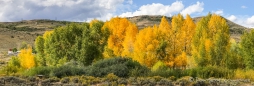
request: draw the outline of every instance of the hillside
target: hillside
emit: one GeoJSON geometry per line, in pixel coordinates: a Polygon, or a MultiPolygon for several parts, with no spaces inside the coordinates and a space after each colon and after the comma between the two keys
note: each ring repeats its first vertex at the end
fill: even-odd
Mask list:
{"type": "MultiPolygon", "coordinates": [[[[45,31],[54,29],[55,28],[61,26],[63,26],[71,22],[65,21],[60,21],[48,20],[42,19],[44,20],[25,20],[17,22],[0,22],[0,49],[1,55],[9,49],[14,48],[19,48],[22,42],[26,42],[31,45],[33,45],[34,42],[36,37],[43,34],[45,31]]],[[[160,21],[162,16],[152,16],[144,15],[142,16],[128,17],[129,20],[137,25],[139,29],[150,26],[153,26],[154,24],[159,25],[160,21]]],[[[240,36],[245,30],[249,30],[248,29],[231,21],[227,20],[228,23],[230,28],[231,37],[237,40],[238,41],[240,40],[240,36]]],[[[197,18],[193,18],[193,19],[195,23],[199,21],[202,17],[195,17],[197,18]]],[[[170,23],[172,19],[171,17],[167,17],[170,23]]]]}
{"type": "Polygon", "coordinates": [[[36,37],[43,34],[44,32],[48,30],[52,30],[54,28],[65,25],[70,22],[66,21],[60,21],[48,20],[42,19],[44,20],[25,20],[17,22],[0,22],[0,51],[1,53],[0,54],[4,54],[1,52],[6,52],[9,49],[15,48],[19,48],[21,46],[22,42],[25,42],[31,45],[33,45],[36,37]]]}

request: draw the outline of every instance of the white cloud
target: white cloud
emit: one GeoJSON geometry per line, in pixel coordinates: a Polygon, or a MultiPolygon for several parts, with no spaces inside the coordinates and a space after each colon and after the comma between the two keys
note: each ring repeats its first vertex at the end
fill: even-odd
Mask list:
{"type": "Polygon", "coordinates": [[[254,14],[252,17],[248,18],[247,19],[246,23],[250,25],[252,27],[254,27],[254,14]]]}
{"type": "Polygon", "coordinates": [[[220,15],[223,15],[224,11],[223,13],[223,10],[218,10],[213,13],[220,15]]]}
{"type": "Polygon", "coordinates": [[[254,28],[254,14],[253,16],[241,15],[229,15],[231,16],[226,16],[227,19],[233,22],[248,28],[254,28]]]}
{"type": "Polygon", "coordinates": [[[123,3],[126,1],[122,0],[0,0],[0,7],[1,5],[0,14],[0,21],[19,21],[22,19],[26,20],[31,19],[53,19],[57,18],[59,20],[83,21],[85,21],[89,19],[90,18],[96,18],[103,19],[103,20],[111,18],[118,9],[123,9],[119,7],[125,7],[121,5],[128,4],[132,4],[132,0],[128,0],[129,3],[123,3]]]}
{"type": "Polygon", "coordinates": [[[159,3],[154,3],[141,6],[139,9],[133,12],[126,12],[121,14],[120,16],[123,17],[129,17],[141,15],[160,15],[171,16],[178,13],[182,13],[184,15],[188,14],[199,13],[203,11],[204,10],[203,5],[204,7],[204,3],[202,2],[198,2],[195,4],[191,5],[184,9],[184,3],[183,5],[182,1],[176,1],[174,2],[170,5],[166,5],[159,3]]]}
{"type": "Polygon", "coordinates": [[[184,7],[184,6],[181,1],[177,1],[175,2],[170,5],[164,5],[160,3],[154,3],[141,6],[139,9],[134,12],[126,12],[121,14],[120,16],[123,17],[128,17],[142,15],[162,15],[171,16],[172,14],[180,12],[184,7]]]}
{"type": "Polygon", "coordinates": [[[232,15],[226,18],[229,19],[231,21],[236,21],[237,17],[234,15],[232,15]]]}
{"type": "Polygon", "coordinates": [[[247,8],[247,7],[243,5],[243,6],[240,7],[244,9],[246,8],[247,8]]]}
{"type": "Polygon", "coordinates": [[[183,10],[182,10],[181,14],[186,15],[186,14],[190,14],[198,12],[201,12],[205,9],[203,8],[204,4],[202,1],[202,3],[198,2],[197,3],[190,6],[189,6],[183,10]]]}

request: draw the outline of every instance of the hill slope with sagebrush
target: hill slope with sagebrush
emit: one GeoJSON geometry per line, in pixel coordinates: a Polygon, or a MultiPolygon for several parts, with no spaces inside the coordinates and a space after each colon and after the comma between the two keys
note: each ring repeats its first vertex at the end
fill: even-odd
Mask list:
{"type": "MultiPolygon", "coordinates": [[[[68,21],[58,21],[52,20],[43,19],[39,20],[25,20],[17,22],[0,22],[0,56],[5,52],[13,48],[17,48],[19,49],[23,41],[31,45],[33,45],[35,40],[37,36],[41,35],[46,31],[48,30],[52,30],[57,27],[66,25],[67,24],[72,22],[68,21]]],[[[153,26],[154,24],[159,25],[162,16],[156,16],[144,15],[142,16],[128,17],[127,19],[136,24],[139,29],[150,26],[153,26]]],[[[241,34],[245,31],[250,31],[247,28],[237,24],[231,21],[226,19],[230,29],[231,37],[232,38],[233,38],[237,41],[241,40],[240,39],[241,34]]],[[[196,17],[192,20],[196,23],[203,17],[196,17]]],[[[167,17],[167,18],[171,24],[172,17],[167,17]]]]}

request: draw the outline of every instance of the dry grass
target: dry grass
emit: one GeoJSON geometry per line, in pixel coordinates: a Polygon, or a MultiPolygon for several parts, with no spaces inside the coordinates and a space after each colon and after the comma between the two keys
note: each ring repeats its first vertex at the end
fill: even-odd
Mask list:
{"type": "Polygon", "coordinates": [[[20,49],[19,48],[22,42],[25,42],[31,45],[33,45],[35,40],[38,35],[42,35],[46,30],[51,30],[55,28],[55,27],[62,26],[66,24],[67,23],[62,21],[44,20],[24,20],[26,21],[14,22],[0,22],[0,52],[5,52],[9,50],[9,49],[16,48],[20,49]]]}

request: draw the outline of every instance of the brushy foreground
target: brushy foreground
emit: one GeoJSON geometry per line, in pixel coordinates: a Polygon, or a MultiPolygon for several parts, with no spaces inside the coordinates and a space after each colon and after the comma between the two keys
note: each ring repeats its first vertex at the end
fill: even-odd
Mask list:
{"type": "Polygon", "coordinates": [[[164,78],[159,76],[147,77],[137,77],[121,78],[111,73],[104,77],[100,77],[86,76],[75,76],[59,78],[56,77],[46,78],[45,77],[41,78],[33,76],[31,77],[23,77],[9,76],[5,76],[0,78],[0,85],[3,86],[91,86],[140,86],[250,86],[254,85],[254,82],[252,82],[248,79],[239,79],[235,80],[227,79],[211,78],[207,79],[195,78],[187,76],[176,80],[176,79],[172,77],[168,78],[164,78]]]}

